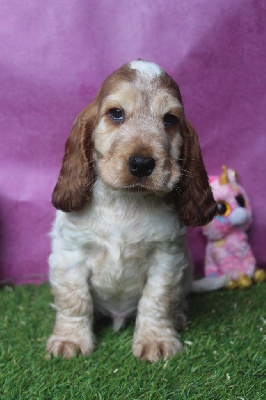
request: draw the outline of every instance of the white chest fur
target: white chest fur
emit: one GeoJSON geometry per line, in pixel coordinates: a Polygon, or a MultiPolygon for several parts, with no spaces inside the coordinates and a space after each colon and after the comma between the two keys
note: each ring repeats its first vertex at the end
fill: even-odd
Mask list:
{"type": "MultiPolygon", "coordinates": [[[[73,271],[73,279],[75,279],[77,270],[86,277],[90,285],[95,307],[105,314],[123,318],[135,311],[149,272],[154,267],[156,250],[162,243],[170,246],[183,247],[183,240],[186,229],[177,217],[172,207],[165,204],[163,200],[148,195],[122,194],[108,189],[99,179],[95,185],[92,201],[82,212],[75,214],[67,214],[59,211],[52,231],[53,249],[50,259],[50,270],[61,268],[68,272],[73,271]]],[[[157,268],[164,268],[163,261],[157,268]]],[[[174,269],[178,264],[172,263],[174,269]]]]}

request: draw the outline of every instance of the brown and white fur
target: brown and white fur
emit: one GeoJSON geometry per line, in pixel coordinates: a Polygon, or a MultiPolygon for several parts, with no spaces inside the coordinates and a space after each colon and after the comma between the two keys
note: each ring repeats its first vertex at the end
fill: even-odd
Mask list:
{"type": "Polygon", "coordinates": [[[112,317],[115,329],[119,329],[127,317],[137,315],[132,348],[134,356],[154,362],[162,356],[165,360],[177,353],[182,347],[175,327],[181,304],[191,285],[191,269],[184,245],[186,225],[204,225],[212,219],[217,211],[203,163],[196,133],[185,117],[182,101],[178,86],[168,74],[155,64],[140,60],[136,60],[121,67],[105,80],[94,101],[78,115],[66,144],[62,168],[53,195],[53,204],[58,209],[52,232],[52,252],[49,259],[51,284],[55,298],[56,320],[53,333],[47,342],[47,350],[55,356],[60,355],[67,359],[79,353],[85,356],[94,350],[93,318],[97,312],[112,317]]]}

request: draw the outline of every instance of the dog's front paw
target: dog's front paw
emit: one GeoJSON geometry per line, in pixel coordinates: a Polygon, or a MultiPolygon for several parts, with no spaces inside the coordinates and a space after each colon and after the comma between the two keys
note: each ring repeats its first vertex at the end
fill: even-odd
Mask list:
{"type": "Polygon", "coordinates": [[[149,339],[138,339],[134,340],[133,344],[132,349],[134,355],[142,360],[146,360],[150,362],[157,362],[161,357],[166,360],[178,353],[182,349],[182,345],[180,341],[175,337],[167,339],[157,339],[159,338],[153,339],[152,337],[149,339]]]}
{"type": "Polygon", "coordinates": [[[64,359],[68,359],[72,358],[81,354],[81,355],[85,356],[93,352],[95,346],[93,342],[90,338],[79,340],[72,340],[66,337],[60,337],[52,334],[47,343],[46,347],[47,351],[55,357],[60,356],[64,359]]]}

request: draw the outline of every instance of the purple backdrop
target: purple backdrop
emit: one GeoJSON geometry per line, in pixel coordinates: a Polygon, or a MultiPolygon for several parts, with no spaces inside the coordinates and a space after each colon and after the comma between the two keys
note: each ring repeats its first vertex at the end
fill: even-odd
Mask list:
{"type": "MultiPolygon", "coordinates": [[[[73,122],[79,111],[91,101],[104,78],[124,63],[140,57],[160,64],[180,85],[187,116],[198,132],[207,169],[210,174],[219,174],[222,163],[237,170],[241,181],[250,196],[254,211],[254,222],[250,234],[250,240],[258,261],[262,266],[266,263],[265,241],[266,209],[265,205],[266,141],[265,129],[266,121],[266,63],[265,38],[266,5],[264,1],[234,0],[230,1],[216,0],[167,0],[124,0],[119,2],[108,0],[62,0],[39,2],[23,0],[1,0],[0,103],[1,108],[0,189],[0,256],[1,260],[0,279],[19,277],[15,282],[25,282],[22,277],[36,274],[47,275],[47,258],[50,250],[49,231],[55,212],[50,202],[51,194],[59,172],[65,142],[73,122]]],[[[202,266],[204,254],[204,240],[199,230],[190,232],[190,246],[199,271],[202,266]]]]}

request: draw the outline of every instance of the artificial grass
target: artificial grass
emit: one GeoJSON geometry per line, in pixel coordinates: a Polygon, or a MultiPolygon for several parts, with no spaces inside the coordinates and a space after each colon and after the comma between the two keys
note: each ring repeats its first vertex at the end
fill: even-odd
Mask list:
{"type": "Polygon", "coordinates": [[[55,314],[48,304],[53,301],[48,284],[11,287],[5,287],[0,290],[1,305],[0,336],[1,349],[0,360],[0,399],[44,399],[67,399],[131,400],[228,399],[261,400],[265,398],[266,369],[265,355],[265,314],[266,283],[253,286],[249,289],[230,292],[225,290],[217,292],[193,295],[190,299],[189,322],[185,331],[181,333],[181,339],[184,345],[182,352],[167,362],[161,361],[156,364],[151,364],[135,359],[131,352],[131,342],[135,323],[130,323],[124,331],[114,335],[110,321],[103,321],[95,329],[98,341],[98,349],[86,358],[81,357],[66,361],[59,358],[50,358],[45,352],[45,343],[52,330],[55,314]]]}

